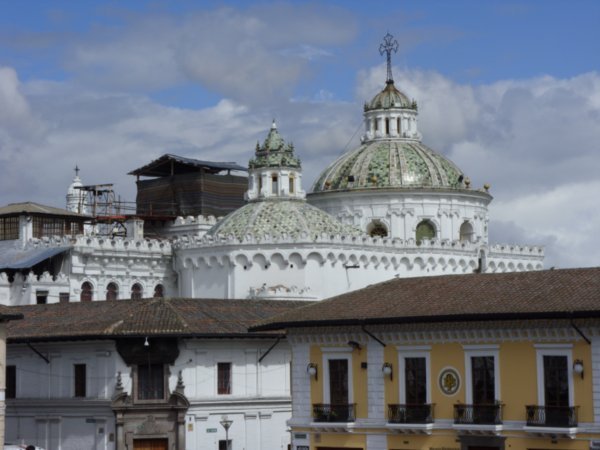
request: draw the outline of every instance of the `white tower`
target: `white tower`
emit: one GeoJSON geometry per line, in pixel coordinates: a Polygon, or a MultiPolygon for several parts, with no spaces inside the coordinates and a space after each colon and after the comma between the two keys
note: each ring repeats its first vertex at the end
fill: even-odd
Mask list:
{"type": "Polygon", "coordinates": [[[80,214],[88,214],[88,210],[87,206],[84,201],[86,196],[84,191],[81,188],[83,185],[79,176],[80,169],[76,165],[75,169],[75,176],[71,184],[68,189],[66,197],[66,209],[69,211],[80,214]]]}

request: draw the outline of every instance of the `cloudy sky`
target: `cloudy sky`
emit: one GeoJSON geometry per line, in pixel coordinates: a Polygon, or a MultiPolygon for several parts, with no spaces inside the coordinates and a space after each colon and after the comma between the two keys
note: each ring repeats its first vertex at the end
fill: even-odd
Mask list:
{"type": "Polygon", "coordinates": [[[61,207],[76,163],[85,184],[113,183],[122,200],[135,200],[135,179],[126,173],[167,152],[203,159],[247,163],[258,139],[263,140],[274,117],[283,136],[294,143],[303,161],[306,189],[325,165],[355,145],[362,131],[362,105],[383,87],[386,67],[377,47],[388,30],[401,44],[393,60],[396,85],[418,101],[423,142],[452,159],[470,177],[475,188],[489,182],[495,199],[490,207],[492,242],[546,245],[547,268],[600,265],[600,26],[600,1],[416,1],[382,2],[349,1],[260,3],[256,2],[198,1],[36,1],[0,1],[0,204],[30,200],[61,207]]]}

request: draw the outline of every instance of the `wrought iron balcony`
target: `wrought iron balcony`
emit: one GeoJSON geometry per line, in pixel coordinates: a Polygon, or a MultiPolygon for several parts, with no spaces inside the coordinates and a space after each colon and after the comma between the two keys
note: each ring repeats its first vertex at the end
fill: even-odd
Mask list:
{"type": "Polygon", "coordinates": [[[526,410],[527,426],[536,427],[544,427],[573,428],[578,426],[578,406],[547,406],[527,405],[526,410]]]}
{"type": "Polygon", "coordinates": [[[433,423],[434,419],[434,404],[388,404],[388,423],[407,424],[424,424],[433,423]]]}
{"type": "Polygon", "coordinates": [[[313,417],[315,422],[355,422],[355,404],[313,404],[313,417]]]}
{"type": "Polygon", "coordinates": [[[494,404],[474,404],[470,405],[464,404],[458,404],[454,405],[454,424],[461,425],[498,425],[502,424],[502,410],[503,405],[499,402],[494,404]]]}

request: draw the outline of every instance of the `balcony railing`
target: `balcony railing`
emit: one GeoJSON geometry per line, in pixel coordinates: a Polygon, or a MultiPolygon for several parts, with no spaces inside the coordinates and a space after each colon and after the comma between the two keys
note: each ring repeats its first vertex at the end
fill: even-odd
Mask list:
{"type": "Polygon", "coordinates": [[[313,417],[315,422],[355,422],[355,404],[313,404],[313,417]]]}
{"type": "Polygon", "coordinates": [[[458,404],[454,405],[454,424],[461,425],[497,425],[502,424],[502,404],[497,403],[495,404],[475,404],[471,405],[463,404],[458,404]]]}
{"type": "Polygon", "coordinates": [[[568,428],[577,427],[578,423],[578,406],[547,406],[527,405],[526,410],[527,426],[538,427],[563,427],[568,428]]]}
{"type": "Polygon", "coordinates": [[[433,423],[434,419],[434,404],[388,404],[388,423],[407,424],[424,424],[433,423]]]}

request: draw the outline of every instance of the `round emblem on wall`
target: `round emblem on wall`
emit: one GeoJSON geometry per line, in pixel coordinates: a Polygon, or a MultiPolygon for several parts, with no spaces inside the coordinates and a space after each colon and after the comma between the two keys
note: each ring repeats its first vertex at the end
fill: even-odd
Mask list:
{"type": "Polygon", "coordinates": [[[447,367],[442,369],[439,376],[439,387],[442,392],[446,395],[451,396],[455,394],[460,387],[460,377],[458,372],[455,368],[451,367],[447,367]]]}

